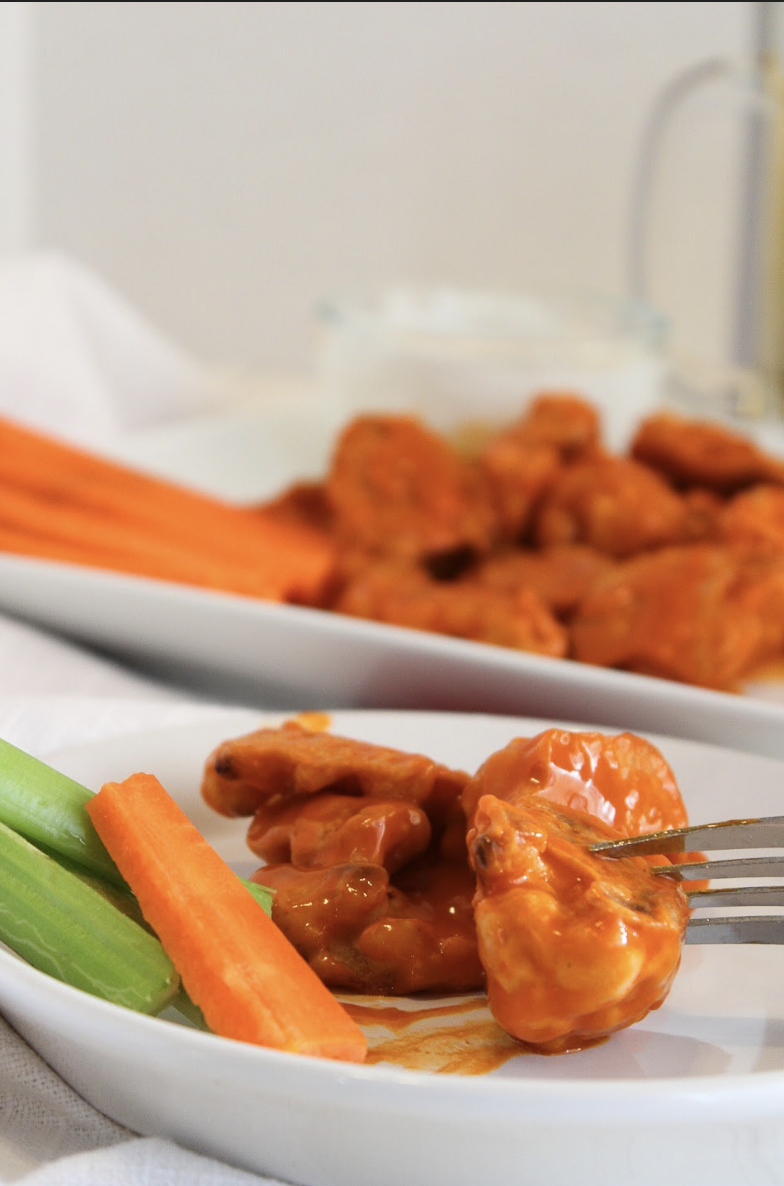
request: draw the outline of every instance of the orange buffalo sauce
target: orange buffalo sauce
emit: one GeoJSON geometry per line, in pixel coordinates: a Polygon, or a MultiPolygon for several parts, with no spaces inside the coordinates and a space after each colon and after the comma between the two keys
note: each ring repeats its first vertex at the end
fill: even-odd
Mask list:
{"type": "Polygon", "coordinates": [[[489,1073],[515,1057],[525,1054],[524,1048],[501,1028],[488,1012],[485,996],[481,995],[451,1003],[426,1004],[418,1000],[412,1008],[396,1007],[361,998],[341,999],[349,1014],[369,1035],[369,1048],[366,1064],[392,1064],[406,1069],[446,1074],[476,1075],[489,1073]]]}

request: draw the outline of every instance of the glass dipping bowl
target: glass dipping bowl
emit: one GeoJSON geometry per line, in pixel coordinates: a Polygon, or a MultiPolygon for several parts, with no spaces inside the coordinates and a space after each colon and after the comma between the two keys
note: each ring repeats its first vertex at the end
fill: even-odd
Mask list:
{"type": "Polygon", "coordinates": [[[429,289],[394,288],[367,304],[324,300],[317,311],[319,328],[318,367],[322,390],[349,416],[364,412],[414,412],[438,431],[450,434],[471,427],[495,428],[517,417],[531,397],[543,392],[566,391],[584,396],[598,407],[603,419],[607,446],[623,449],[641,418],[663,402],[667,325],[661,314],[642,303],[594,293],[572,292],[499,293],[442,287],[429,289]]]}

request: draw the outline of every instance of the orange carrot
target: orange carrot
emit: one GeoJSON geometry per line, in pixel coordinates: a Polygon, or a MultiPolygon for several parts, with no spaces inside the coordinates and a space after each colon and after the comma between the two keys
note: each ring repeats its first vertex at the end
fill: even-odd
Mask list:
{"type": "Polygon", "coordinates": [[[139,772],[119,783],[107,783],[86,806],[97,832],[137,898],[146,919],[160,939],[192,1000],[200,1007],[210,1028],[220,1035],[285,1051],[357,1062],[365,1060],[366,1040],[354,1021],[153,776],[139,772]]]}
{"type": "Polygon", "coordinates": [[[225,592],[275,601],[280,600],[277,589],[270,583],[265,584],[258,580],[252,582],[247,575],[224,564],[213,565],[197,556],[176,556],[173,552],[157,555],[154,548],[142,551],[91,545],[88,549],[83,543],[66,538],[48,538],[36,535],[25,529],[8,527],[0,519],[0,551],[33,559],[63,563],[76,566],[193,586],[218,592],[225,592]]]}
{"type": "MultiPolygon", "coordinates": [[[[325,533],[248,508],[235,506],[152,475],[141,472],[0,418],[0,523],[28,539],[21,553],[56,559],[52,543],[82,549],[81,562],[274,600],[318,603],[334,569],[334,546],[325,533]],[[112,564],[106,557],[118,553],[125,558],[112,564]]],[[[2,544],[4,550],[17,551],[11,544],[2,544]]]]}
{"type": "Polygon", "coordinates": [[[212,556],[209,549],[195,550],[180,544],[160,540],[136,527],[124,525],[122,529],[109,518],[78,507],[44,506],[26,491],[4,488],[0,493],[0,549],[55,560],[60,559],[135,574],[261,597],[275,595],[275,585],[249,566],[243,566],[237,561],[212,556]]]}
{"type": "MultiPolygon", "coordinates": [[[[282,566],[285,580],[291,581],[293,568],[286,569],[285,548],[276,549],[274,537],[263,528],[256,535],[266,535],[267,550],[260,548],[259,538],[255,539],[256,561],[245,562],[237,556],[216,555],[208,537],[201,548],[190,547],[181,541],[163,540],[132,525],[114,523],[110,517],[76,507],[44,506],[26,492],[0,487],[0,550],[43,559],[57,560],[271,600],[284,600],[280,574],[271,570],[273,564],[282,566]]],[[[312,561],[314,582],[318,581],[319,554],[302,553],[301,566],[312,561]]]]}

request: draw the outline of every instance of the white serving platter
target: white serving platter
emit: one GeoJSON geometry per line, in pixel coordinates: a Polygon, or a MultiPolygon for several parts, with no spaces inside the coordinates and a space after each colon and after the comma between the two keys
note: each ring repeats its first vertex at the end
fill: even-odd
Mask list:
{"type": "MultiPolygon", "coordinates": [[[[676,683],[293,606],[285,606],[87,568],[0,554],[0,609],[94,647],[152,675],[216,699],[271,708],[341,707],[453,710],[552,716],[682,736],[784,758],[784,682],[759,684],[742,696],[709,691],[676,683]]],[[[294,391],[257,400],[219,415],[205,416],[128,434],[105,444],[105,451],[116,458],[242,503],[271,497],[295,480],[324,474],[343,413],[310,391],[294,391]]]]}

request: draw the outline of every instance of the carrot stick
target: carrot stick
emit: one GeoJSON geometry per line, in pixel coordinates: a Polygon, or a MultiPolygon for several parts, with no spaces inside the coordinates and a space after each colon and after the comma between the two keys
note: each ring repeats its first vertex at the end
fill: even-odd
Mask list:
{"type": "MultiPolygon", "coordinates": [[[[238,507],[100,457],[0,418],[0,503],[6,525],[37,539],[42,536],[72,543],[74,534],[80,534],[84,553],[83,563],[104,566],[107,553],[120,552],[145,558],[145,566],[118,564],[108,566],[275,600],[318,602],[334,567],[334,547],[326,535],[305,526],[262,515],[254,508],[238,507]],[[179,566],[168,563],[166,551],[179,555],[179,566]],[[192,563],[183,563],[188,553],[192,563]]],[[[23,552],[52,558],[50,549],[36,550],[31,543],[23,552]]]]}
{"type": "Polygon", "coordinates": [[[137,534],[203,550],[206,546],[212,554],[243,563],[252,569],[258,562],[258,550],[266,537],[288,547],[297,543],[310,549],[322,541],[311,531],[281,531],[270,514],[259,526],[258,512],[229,504],[122,467],[109,471],[103,467],[90,483],[75,482],[62,475],[56,458],[51,460],[54,470],[36,471],[27,457],[23,466],[17,457],[12,463],[0,456],[0,486],[39,502],[42,515],[82,512],[129,535],[137,534]]]}
{"type": "MultiPolygon", "coordinates": [[[[41,434],[0,418],[0,481],[36,493],[51,505],[62,504],[79,505],[166,533],[173,532],[181,539],[184,535],[201,545],[204,541],[205,528],[236,526],[238,530],[252,531],[253,516],[249,508],[242,508],[78,448],[66,442],[41,434]]],[[[232,541],[219,536],[215,541],[216,547],[232,549],[232,541]]]]}
{"type": "Polygon", "coordinates": [[[119,549],[86,548],[83,544],[67,539],[51,539],[35,536],[19,528],[8,527],[0,520],[0,551],[28,558],[63,563],[80,567],[188,585],[210,590],[279,601],[278,590],[271,582],[265,585],[259,581],[250,584],[246,574],[234,572],[225,565],[210,568],[196,557],[189,558],[189,563],[176,563],[171,555],[162,559],[152,554],[119,549]]]}
{"type": "Polygon", "coordinates": [[[136,896],[144,915],[177,969],[189,997],[200,1007],[211,1030],[224,1036],[289,1052],[361,1062],[367,1053],[366,1041],[358,1026],[154,777],[140,772],[118,783],[106,783],[86,807],[97,832],[136,896]]]}
{"type": "Polygon", "coordinates": [[[109,518],[78,507],[56,505],[46,506],[28,492],[5,488],[0,494],[0,538],[4,537],[3,547],[8,550],[55,559],[65,556],[69,559],[118,569],[123,571],[264,597],[276,592],[274,583],[264,579],[249,566],[243,567],[239,562],[213,557],[208,549],[194,550],[181,545],[159,540],[138,528],[124,525],[122,530],[109,518]]]}
{"type": "MultiPolygon", "coordinates": [[[[270,572],[271,557],[257,556],[256,563],[243,563],[239,558],[215,555],[207,540],[200,550],[181,543],[162,540],[133,526],[117,524],[109,517],[76,507],[54,505],[50,508],[25,492],[6,488],[0,490],[0,549],[28,556],[65,561],[267,599],[280,600],[282,592],[278,575],[270,572]]],[[[285,565],[278,552],[276,562],[285,565]]]]}

